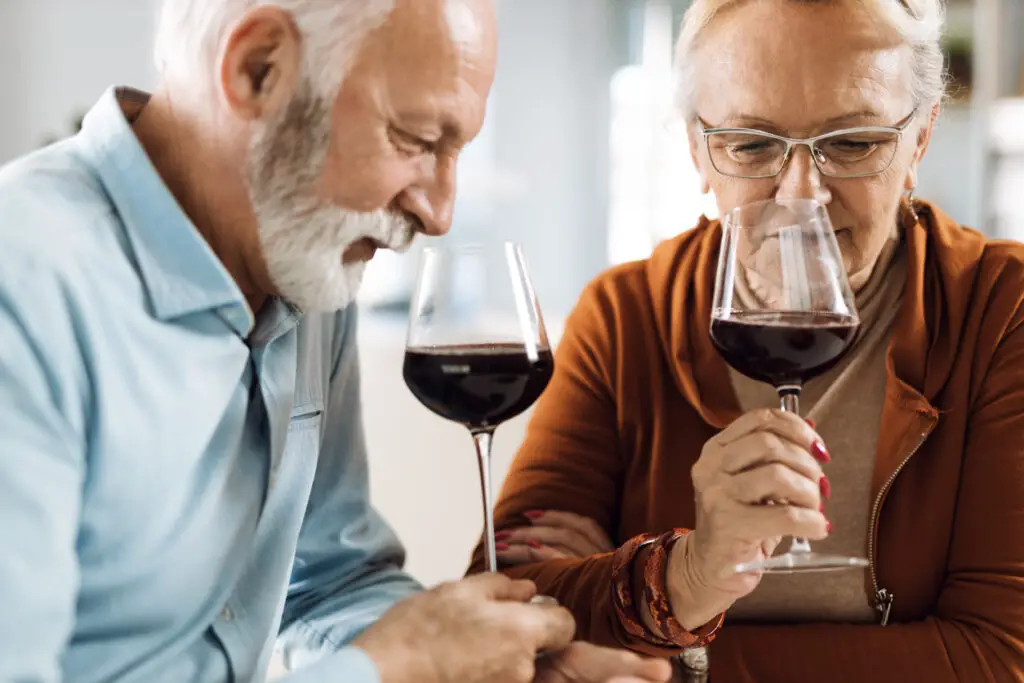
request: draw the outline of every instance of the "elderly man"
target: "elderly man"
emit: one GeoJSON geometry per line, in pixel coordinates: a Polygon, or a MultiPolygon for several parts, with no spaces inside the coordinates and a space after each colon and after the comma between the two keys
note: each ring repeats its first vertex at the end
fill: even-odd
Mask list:
{"type": "Polygon", "coordinates": [[[111,90],[93,108],[78,136],[7,166],[0,178],[0,682],[105,681],[261,681],[279,642],[295,681],[422,682],[664,680],[665,666],[621,652],[571,644],[573,619],[561,608],[528,605],[534,586],[492,575],[424,592],[401,570],[402,548],[368,501],[352,303],[365,263],[379,247],[402,249],[417,232],[440,236],[450,227],[457,154],[480,128],[493,75],[495,27],[489,0],[166,0],[157,41],[162,84],[152,96],[127,89],[111,90]]]}

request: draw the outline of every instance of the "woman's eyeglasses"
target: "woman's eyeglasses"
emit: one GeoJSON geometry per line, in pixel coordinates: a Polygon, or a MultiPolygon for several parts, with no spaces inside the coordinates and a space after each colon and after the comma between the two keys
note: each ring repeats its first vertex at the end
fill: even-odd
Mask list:
{"type": "Polygon", "coordinates": [[[916,109],[896,126],[866,126],[843,129],[804,139],[791,138],[755,129],[739,128],[710,128],[698,117],[697,122],[704,139],[712,165],[721,174],[731,177],[750,179],[772,178],[780,174],[791,156],[794,146],[802,145],[808,148],[820,174],[836,178],[856,178],[877,175],[887,170],[893,162],[903,134],[916,115],[916,109]]]}

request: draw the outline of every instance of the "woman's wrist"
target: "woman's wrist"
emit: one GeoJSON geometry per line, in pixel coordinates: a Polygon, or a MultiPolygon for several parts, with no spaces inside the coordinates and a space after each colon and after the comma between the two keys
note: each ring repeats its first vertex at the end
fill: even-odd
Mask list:
{"type": "Polygon", "coordinates": [[[695,631],[722,614],[732,603],[705,585],[694,567],[694,559],[692,550],[693,535],[689,534],[676,542],[673,546],[669,557],[666,583],[669,601],[676,619],[688,631],[695,631]]]}

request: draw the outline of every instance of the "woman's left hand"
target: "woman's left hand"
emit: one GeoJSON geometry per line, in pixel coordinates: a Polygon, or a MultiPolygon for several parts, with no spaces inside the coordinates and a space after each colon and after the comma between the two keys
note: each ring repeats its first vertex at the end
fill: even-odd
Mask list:
{"type": "Polygon", "coordinates": [[[531,522],[531,526],[506,529],[496,534],[497,556],[500,563],[509,566],[570,557],[581,558],[613,551],[614,547],[606,532],[592,519],[568,512],[549,510],[540,510],[524,513],[531,522]]]}

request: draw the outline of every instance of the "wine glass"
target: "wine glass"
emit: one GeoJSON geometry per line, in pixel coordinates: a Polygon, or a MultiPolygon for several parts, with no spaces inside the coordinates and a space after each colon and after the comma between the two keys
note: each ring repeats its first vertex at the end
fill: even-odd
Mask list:
{"type": "Polygon", "coordinates": [[[484,514],[484,546],[487,571],[497,571],[490,463],[492,436],[499,425],[528,409],[544,391],[553,373],[553,359],[541,313],[520,246],[509,243],[492,246],[431,247],[424,250],[411,309],[403,374],[407,387],[424,406],[441,417],[466,426],[474,439],[479,465],[484,514]]]}
{"type": "MultiPolygon", "coordinates": [[[[774,199],[737,207],[723,218],[723,233],[716,279],[710,332],[713,343],[728,364],[751,379],[772,384],[778,393],[782,410],[799,414],[799,396],[803,383],[834,367],[851,346],[861,325],[833,229],[824,206],[811,199],[774,199]]],[[[785,573],[867,567],[867,560],[813,552],[806,538],[793,538],[788,552],[759,561],[740,564],[735,570],[785,573]]],[[[765,501],[783,505],[786,501],[765,501]]]]}

